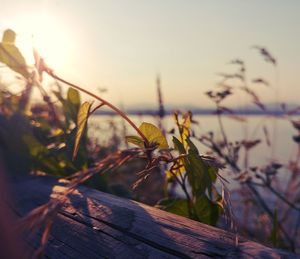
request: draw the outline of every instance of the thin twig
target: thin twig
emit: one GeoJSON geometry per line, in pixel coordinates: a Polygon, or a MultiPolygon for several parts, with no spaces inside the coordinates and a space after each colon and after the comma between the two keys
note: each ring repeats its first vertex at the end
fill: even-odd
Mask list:
{"type": "Polygon", "coordinates": [[[98,100],[110,108],[118,114],[129,123],[142,138],[146,145],[147,146],[149,146],[149,142],[145,136],[140,130],[126,114],[122,111],[113,105],[109,102],[102,98],[83,88],[67,81],[59,77],[51,71],[49,70],[44,71],[53,78],[76,89],[89,95],[98,100]]]}

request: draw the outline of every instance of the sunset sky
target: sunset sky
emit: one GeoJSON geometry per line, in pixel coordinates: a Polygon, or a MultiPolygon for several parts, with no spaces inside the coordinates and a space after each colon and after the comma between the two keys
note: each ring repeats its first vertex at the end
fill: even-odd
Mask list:
{"type": "MultiPolygon", "coordinates": [[[[32,62],[29,57],[32,45],[38,48],[48,63],[58,74],[95,92],[100,87],[107,88],[106,98],[117,104],[122,103],[126,105],[149,104],[156,104],[155,79],[157,74],[161,74],[164,99],[166,103],[176,105],[188,104],[198,106],[205,106],[211,104],[203,93],[214,86],[219,79],[216,73],[234,71],[234,66],[227,64],[231,59],[240,58],[247,62],[248,76],[249,82],[253,77],[262,76],[274,84],[270,90],[263,86],[252,86],[260,91],[263,101],[274,102],[275,86],[282,101],[298,103],[300,92],[300,15],[300,0],[264,0],[243,1],[239,0],[189,0],[121,0],[117,1],[83,0],[11,0],[0,4],[0,33],[9,27],[17,32],[19,45],[27,54],[28,63],[32,62]],[[278,60],[278,68],[274,69],[271,65],[265,62],[251,46],[257,45],[266,46],[278,60]]],[[[230,103],[235,104],[236,99],[232,98],[230,103]]]]}

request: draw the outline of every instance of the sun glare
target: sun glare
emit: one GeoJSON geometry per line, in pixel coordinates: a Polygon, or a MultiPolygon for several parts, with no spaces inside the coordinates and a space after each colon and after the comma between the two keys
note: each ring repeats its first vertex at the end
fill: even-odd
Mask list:
{"type": "Polygon", "coordinates": [[[71,31],[65,28],[58,20],[51,16],[47,15],[39,15],[41,16],[36,16],[32,19],[23,19],[22,24],[19,24],[16,29],[17,34],[19,35],[17,43],[21,49],[23,49],[26,59],[29,63],[33,63],[32,48],[35,48],[44,59],[47,64],[54,69],[61,70],[65,68],[70,57],[70,53],[72,52],[72,47],[74,46],[74,42],[72,42],[71,31]]]}

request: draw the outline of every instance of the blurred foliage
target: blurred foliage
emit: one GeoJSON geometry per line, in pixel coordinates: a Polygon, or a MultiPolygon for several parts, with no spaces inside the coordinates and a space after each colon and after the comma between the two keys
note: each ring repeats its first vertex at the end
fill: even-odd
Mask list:
{"type": "MultiPolygon", "coordinates": [[[[57,106],[57,112],[61,113],[59,117],[53,118],[51,112],[46,104],[37,104],[32,106],[30,111],[26,112],[19,109],[19,103],[22,98],[7,92],[1,92],[0,134],[1,150],[6,162],[7,170],[13,174],[28,173],[32,171],[40,171],[59,176],[66,176],[89,166],[89,161],[87,155],[87,145],[81,145],[78,151],[78,155],[74,161],[72,159],[73,150],[76,134],[76,119],[79,108],[80,101],[74,102],[75,100],[70,93],[75,91],[78,97],[80,96],[75,89],[69,90],[67,98],[64,98],[61,92],[56,93],[62,103],[62,107],[57,106]]],[[[82,137],[82,142],[87,143],[87,135],[86,131],[82,137]]]]}
{"type": "MultiPolygon", "coordinates": [[[[33,172],[41,172],[61,177],[72,176],[76,177],[76,172],[81,172],[94,166],[106,157],[103,152],[106,148],[92,143],[87,134],[87,123],[90,115],[97,109],[104,105],[108,105],[135,128],[135,126],[125,114],[101,98],[95,98],[103,102],[91,111],[92,103],[88,102],[81,103],[80,93],[70,86],[65,97],[60,85],[56,83],[57,89],[49,93],[44,90],[41,83],[43,71],[54,76],[35,49],[34,56],[36,63],[34,69],[30,69],[18,48],[14,45],[16,34],[11,30],[5,30],[0,47],[0,61],[17,73],[23,76],[27,86],[20,94],[16,95],[9,91],[2,91],[0,97],[0,135],[1,151],[9,174],[27,174],[33,172]],[[30,96],[34,85],[40,90],[44,103],[35,104],[31,103],[30,96]],[[53,96],[57,99],[58,103],[52,101],[53,96]]],[[[142,185],[145,179],[156,174],[156,179],[160,182],[157,186],[162,190],[156,200],[166,197],[157,205],[163,209],[209,224],[215,225],[222,211],[220,204],[222,199],[214,186],[217,176],[217,170],[202,159],[196,147],[190,139],[189,129],[190,113],[184,118],[184,125],[180,125],[177,117],[176,122],[179,129],[181,141],[174,137],[173,141],[174,147],[170,148],[166,138],[162,131],[151,123],[143,122],[140,127],[136,129],[140,136],[128,136],[125,140],[138,146],[142,155],[128,166],[118,168],[130,172],[131,176],[130,185],[136,189],[142,185]],[[185,199],[179,199],[169,196],[168,185],[176,179],[185,194],[185,199]],[[161,174],[161,163],[174,176],[169,178],[165,185],[165,178],[168,174],[161,174]],[[131,170],[137,165],[137,170],[131,170]],[[135,172],[139,172],[136,176],[135,172]]],[[[132,191],[120,182],[110,183],[109,177],[96,175],[96,177],[87,177],[87,184],[97,188],[127,197],[132,197],[132,191]]],[[[119,149],[118,143],[109,142],[110,148],[119,149]]],[[[155,199],[148,203],[155,203],[155,199]]],[[[138,199],[144,199],[141,197],[134,197],[138,199]]]]}

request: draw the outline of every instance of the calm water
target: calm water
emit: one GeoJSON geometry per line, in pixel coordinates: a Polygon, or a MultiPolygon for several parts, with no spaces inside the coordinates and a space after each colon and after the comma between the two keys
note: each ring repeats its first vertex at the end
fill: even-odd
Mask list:
{"type": "MultiPolygon", "coordinates": [[[[246,122],[241,122],[228,117],[223,117],[224,127],[229,141],[238,141],[244,139],[247,130],[248,140],[261,139],[262,142],[252,149],[250,153],[250,164],[255,165],[261,165],[273,159],[286,162],[295,157],[297,152],[297,147],[291,137],[297,133],[289,121],[282,119],[263,116],[246,116],[246,122]],[[266,138],[263,130],[263,126],[267,128],[269,134],[269,138],[272,142],[272,148],[267,145],[266,138]]],[[[126,126],[126,135],[135,134],[133,130],[120,118],[116,116],[97,115],[90,118],[90,129],[89,134],[94,137],[99,139],[102,143],[107,144],[115,128],[117,133],[122,135],[126,126]]],[[[216,138],[221,138],[220,130],[218,124],[217,117],[209,115],[198,115],[193,118],[200,123],[193,126],[197,136],[212,131],[215,133],[216,138]]],[[[157,125],[157,119],[152,116],[130,116],[133,121],[138,125],[145,121],[145,122],[149,122],[157,125]]],[[[168,130],[174,129],[174,121],[172,116],[164,118],[164,127],[168,130]]],[[[208,149],[200,143],[196,141],[201,153],[203,153],[208,149]]],[[[171,136],[167,137],[171,140],[171,136]]]]}

